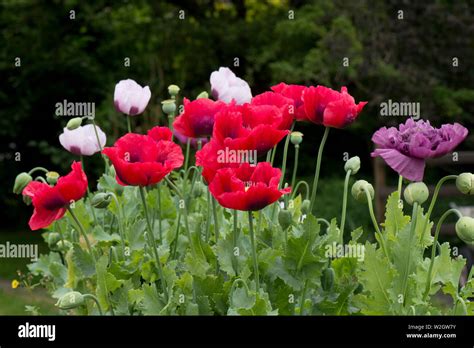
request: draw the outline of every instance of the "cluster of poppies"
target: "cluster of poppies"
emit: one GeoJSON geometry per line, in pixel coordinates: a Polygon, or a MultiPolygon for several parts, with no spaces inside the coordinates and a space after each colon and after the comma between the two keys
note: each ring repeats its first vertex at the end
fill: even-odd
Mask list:
{"type": "MultiPolygon", "coordinates": [[[[89,156],[101,151],[113,163],[118,184],[144,187],[159,183],[173,170],[182,166],[184,158],[181,147],[172,141],[174,135],[180,140],[200,145],[196,155],[196,165],[202,167],[202,173],[211,193],[220,204],[227,208],[248,211],[259,210],[276,201],[284,194],[290,192],[290,188],[282,188],[281,170],[273,167],[269,162],[251,162],[240,160],[222,160],[221,152],[254,153],[261,159],[290,133],[297,121],[307,121],[330,128],[342,128],[353,123],[367,102],[356,103],[345,87],[338,91],[322,86],[290,85],[283,83],[271,87],[271,91],[252,96],[249,85],[227,68],[221,68],[211,74],[211,93],[215,100],[204,97],[193,100],[184,99],[182,113],[175,118],[171,128],[157,126],[148,131],[146,135],[129,132],[117,140],[112,147],[106,147],[106,134],[93,122],[83,126],[80,118],[71,119],[59,139],[64,148],[76,155],[89,156]]],[[[467,130],[459,124],[444,125],[439,129],[434,128],[427,122],[409,120],[398,128],[382,128],[374,134],[372,141],[379,146],[372,155],[382,157],[393,169],[406,178],[415,181],[423,180],[424,159],[443,155],[453,150],[467,135],[467,130]]],[[[70,203],[84,196],[87,189],[87,180],[80,163],[73,162],[71,173],[53,182],[33,181],[28,172],[19,175],[15,184],[16,190],[32,201],[35,209],[29,225],[33,229],[39,229],[62,217],[70,203]]],[[[132,80],[122,80],[115,86],[114,103],[117,110],[129,117],[143,113],[151,97],[149,86],[143,87],[132,80]]]]}

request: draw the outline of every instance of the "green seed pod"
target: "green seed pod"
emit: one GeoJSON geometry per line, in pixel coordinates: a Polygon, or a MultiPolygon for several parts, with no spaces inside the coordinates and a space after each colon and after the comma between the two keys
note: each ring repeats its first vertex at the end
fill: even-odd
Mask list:
{"type": "Polygon", "coordinates": [[[344,166],[345,171],[348,172],[350,169],[351,171],[351,175],[356,175],[359,170],[361,166],[361,162],[359,157],[358,156],[354,156],[347,160],[344,166]]]}
{"type": "Polygon", "coordinates": [[[307,199],[303,200],[303,201],[301,205],[301,212],[304,214],[309,214],[310,212],[310,208],[311,204],[310,200],[307,199]]]}
{"type": "Polygon", "coordinates": [[[456,232],[459,238],[463,241],[468,244],[474,244],[474,218],[465,216],[459,219],[456,224],[455,227],[456,232]]]}
{"type": "Polygon", "coordinates": [[[59,173],[52,171],[50,171],[46,173],[46,181],[51,185],[55,185],[57,182],[59,178],[59,173]]]}
{"type": "Polygon", "coordinates": [[[470,173],[462,173],[457,177],[456,182],[456,186],[461,193],[465,194],[474,195],[474,174],[470,173]]]}
{"type": "Polygon", "coordinates": [[[285,209],[281,209],[278,215],[278,220],[281,227],[285,230],[292,224],[292,217],[291,212],[285,209]]]}
{"type": "Polygon", "coordinates": [[[327,267],[329,268],[324,269],[322,274],[321,277],[321,284],[324,291],[329,291],[332,289],[334,282],[335,273],[333,268],[331,267],[327,267]]]}
{"type": "Polygon", "coordinates": [[[56,247],[59,251],[64,252],[65,252],[69,251],[72,247],[73,246],[72,243],[67,240],[61,240],[56,243],[56,247]]]}
{"type": "Polygon", "coordinates": [[[67,310],[75,308],[80,306],[84,304],[85,302],[84,296],[79,292],[76,291],[72,291],[67,293],[60,298],[56,304],[59,308],[63,310],[67,310]]]}
{"type": "Polygon", "coordinates": [[[372,185],[368,182],[365,180],[359,180],[354,183],[351,190],[351,193],[354,199],[362,203],[367,203],[367,200],[366,191],[368,191],[371,198],[371,200],[373,200],[375,195],[374,189],[372,185]]]}
{"type": "Polygon", "coordinates": [[[112,195],[109,193],[100,192],[96,194],[95,194],[93,198],[91,200],[91,204],[94,208],[101,209],[105,209],[110,203],[112,199],[112,195]]]}
{"type": "Polygon", "coordinates": [[[162,109],[164,113],[168,115],[173,114],[176,110],[176,104],[174,100],[173,99],[169,99],[161,102],[162,104],[162,109]]]}
{"type": "Polygon", "coordinates": [[[422,204],[428,199],[429,195],[429,191],[427,185],[422,182],[416,182],[414,183],[410,183],[405,189],[403,194],[405,200],[408,204],[413,205],[415,202],[419,204],[422,204]]]}
{"type": "Polygon", "coordinates": [[[13,193],[17,194],[21,194],[23,190],[33,179],[28,173],[24,172],[20,173],[20,175],[19,173],[15,179],[13,190],[13,193]]]}
{"type": "Polygon", "coordinates": [[[180,89],[177,85],[173,84],[172,84],[168,86],[168,93],[173,97],[174,97],[179,93],[180,89]]]}
{"type": "Polygon", "coordinates": [[[205,98],[208,99],[209,97],[209,96],[208,92],[204,91],[200,93],[196,98],[197,99],[205,98]]]}
{"type": "Polygon", "coordinates": [[[303,133],[296,131],[295,131],[290,134],[290,140],[293,145],[298,145],[302,143],[303,139],[303,133]]]}
{"type": "Polygon", "coordinates": [[[52,247],[56,245],[60,240],[61,238],[59,233],[55,232],[50,232],[47,236],[47,242],[50,247],[52,247]]]}
{"type": "Polygon", "coordinates": [[[76,129],[80,127],[82,123],[82,118],[80,117],[76,117],[71,119],[70,119],[67,124],[66,127],[68,130],[72,130],[76,129]]]}

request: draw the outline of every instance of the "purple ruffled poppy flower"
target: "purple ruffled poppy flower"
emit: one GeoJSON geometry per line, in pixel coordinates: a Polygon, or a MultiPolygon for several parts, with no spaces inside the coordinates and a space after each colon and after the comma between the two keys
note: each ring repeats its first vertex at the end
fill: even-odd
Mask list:
{"type": "Polygon", "coordinates": [[[374,133],[372,140],[378,147],[371,155],[374,157],[381,156],[389,166],[405,178],[414,181],[421,181],[423,177],[425,165],[425,159],[430,158],[440,157],[450,152],[464,140],[468,134],[468,130],[458,123],[441,125],[441,128],[435,128],[430,125],[429,121],[420,120],[415,122],[411,117],[405,124],[400,124],[398,129],[394,127],[387,128],[383,127],[374,133]]]}

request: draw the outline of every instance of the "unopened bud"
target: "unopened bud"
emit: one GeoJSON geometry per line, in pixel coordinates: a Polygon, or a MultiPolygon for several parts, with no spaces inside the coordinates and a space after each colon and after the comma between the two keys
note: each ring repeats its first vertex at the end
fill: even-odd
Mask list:
{"type": "Polygon", "coordinates": [[[405,189],[403,194],[405,200],[408,204],[413,205],[415,202],[419,204],[422,204],[428,199],[429,195],[429,191],[427,185],[422,182],[416,182],[414,183],[410,183],[405,189]]]}
{"type": "Polygon", "coordinates": [[[50,247],[54,246],[59,242],[61,238],[59,233],[55,232],[50,232],[47,236],[47,242],[50,247]]]}
{"type": "Polygon", "coordinates": [[[309,214],[310,212],[311,203],[310,200],[306,199],[302,201],[301,208],[301,212],[304,214],[309,214]]]}
{"type": "Polygon", "coordinates": [[[18,174],[15,180],[13,189],[13,193],[17,194],[21,194],[23,190],[33,179],[28,173],[24,172],[19,174],[18,174]]]}
{"type": "Polygon", "coordinates": [[[459,175],[458,176],[456,180],[456,186],[461,193],[465,194],[474,195],[474,174],[470,173],[463,173],[459,175]]]}
{"type": "Polygon", "coordinates": [[[109,193],[100,192],[96,194],[95,194],[93,198],[91,200],[91,205],[95,208],[99,209],[103,209],[107,207],[110,203],[113,196],[109,193]]]}
{"type": "Polygon", "coordinates": [[[68,130],[72,130],[76,129],[80,127],[82,123],[82,118],[80,117],[76,117],[69,120],[66,126],[68,130]]]}
{"type": "Polygon", "coordinates": [[[367,197],[366,192],[368,192],[371,199],[372,201],[374,198],[375,194],[373,186],[368,182],[365,180],[357,180],[352,187],[351,192],[354,199],[362,203],[366,203],[367,201],[367,197]]]}
{"type": "Polygon", "coordinates": [[[358,156],[354,156],[347,160],[344,166],[345,171],[348,172],[350,169],[351,171],[351,175],[355,175],[359,170],[361,166],[361,162],[359,157],[358,156]]]}
{"type": "Polygon", "coordinates": [[[80,292],[74,291],[72,291],[67,293],[60,298],[56,304],[60,309],[65,310],[73,309],[82,305],[85,303],[84,294],[83,296],[80,292]]]}
{"type": "Polygon", "coordinates": [[[292,224],[292,217],[291,212],[285,209],[281,209],[278,215],[278,220],[281,227],[285,230],[292,224]]]}
{"type": "Polygon", "coordinates": [[[474,244],[474,218],[465,216],[459,219],[456,224],[455,227],[456,232],[459,238],[463,241],[468,244],[474,244]]]}
{"type": "Polygon", "coordinates": [[[209,97],[209,96],[208,92],[204,91],[200,93],[196,98],[197,99],[205,98],[208,99],[209,97]]]}

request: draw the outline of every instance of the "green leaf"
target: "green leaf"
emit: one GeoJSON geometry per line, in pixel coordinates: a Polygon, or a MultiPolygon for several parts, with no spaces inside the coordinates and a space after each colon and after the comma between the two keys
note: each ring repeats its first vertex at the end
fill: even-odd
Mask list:
{"type": "Polygon", "coordinates": [[[108,258],[105,254],[97,261],[96,268],[97,283],[96,294],[97,298],[103,310],[106,311],[109,309],[109,303],[108,299],[109,291],[107,285],[107,270],[108,258]]]}
{"type": "Polygon", "coordinates": [[[143,301],[142,310],[144,315],[160,315],[162,310],[164,306],[163,302],[159,295],[154,283],[150,285],[147,284],[143,285],[143,301]]]}
{"type": "Polygon", "coordinates": [[[385,221],[383,225],[384,226],[386,235],[389,240],[394,240],[397,233],[404,228],[410,221],[410,217],[404,215],[403,210],[403,202],[399,198],[398,191],[394,191],[389,197],[386,204],[385,221]]]}
{"type": "Polygon", "coordinates": [[[86,277],[92,277],[95,273],[95,263],[93,258],[88,252],[84,250],[76,243],[73,246],[72,261],[76,264],[82,275],[86,277]]]}

